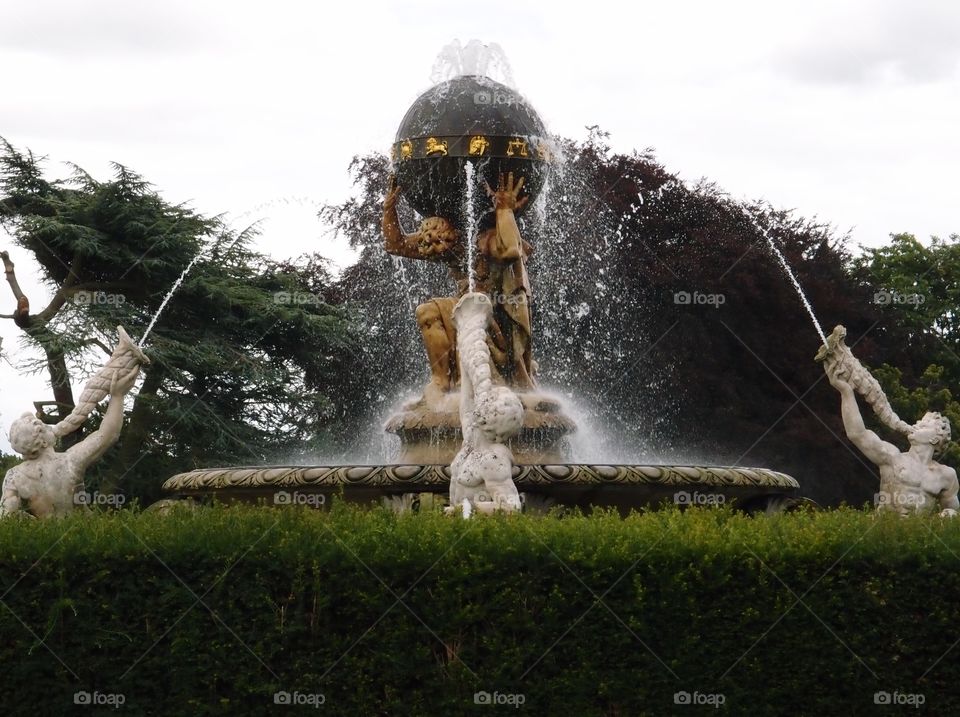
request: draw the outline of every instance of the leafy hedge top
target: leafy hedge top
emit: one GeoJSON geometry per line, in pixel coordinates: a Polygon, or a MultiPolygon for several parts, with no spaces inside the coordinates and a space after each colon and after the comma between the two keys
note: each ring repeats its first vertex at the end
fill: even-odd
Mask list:
{"type": "Polygon", "coordinates": [[[41,556],[54,561],[76,559],[131,559],[152,553],[174,560],[188,555],[216,560],[228,558],[256,543],[256,549],[245,560],[269,555],[269,561],[298,561],[306,554],[319,558],[346,551],[362,556],[365,561],[395,564],[410,560],[435,560],[442,551],[456,545],[443,559],[476,561],[477,570],[492,566],[492,561],[519,559],[546,552],[588,566],[636,559],[638,545],[647,550],[645,560],[740,559],[753,554],[765,561],[835,559],[840,551],[851,557],[894,565],[902,561],[960,560],[960,522],[928,517],[905,518],[852,509],[818,512],[801,512],[766,518],[753,518],[728,510],[666,510],[632,514],[624,519],[612,511],[563,516],[507,515],[469,521],[455,520],[438,513],[396,514],[388,510],[338,506],[329,512],[237,506],[173,512],[169,514],[122,512],[74,516],[54,521],[8,520],[0,522],[0,547],[7,563],[30,563],[41,556]]]}

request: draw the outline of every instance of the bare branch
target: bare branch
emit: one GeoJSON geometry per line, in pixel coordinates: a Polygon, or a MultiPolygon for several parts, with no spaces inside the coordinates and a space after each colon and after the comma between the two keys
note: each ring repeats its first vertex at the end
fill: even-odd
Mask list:
{"type": "Polygon", "coordinates": [[[112,350],[97,338],[87,338],[80,342],[80,346],[96,346],[103,350],[108,356],[112,355],[112,350]]]}
{"type": "Polygon", "coordinates": [[[70,289],[76,285],[81,262],[81,256],[78,251],[74,256],[68,274],[63,283],[50,302],[39,314],[32,318],[40,321],[46,323],[53,318],[66,302],[68,297],[71,293],[70,289]]]}
{"type": "Polygon", "coordinates": [[[0,259],[3,263],[7,281],[10,286],[15,298],[19,301],[24,295],[20,287],[15,274],[15,268],[13,263],[10,259],[9,253],[3,250],[0,254],[0,259]]]}
{"type": "Polygon", "coordinates": [[[67,297],[66,293],[62,289],[57,291],[50,303],[38,314],[33,317],[44,323],[48,322],[59,310],[66,303],[67,297]]]}
{"type": "Polygon", "coordinates": [[[30,326],[29,305],[29,301],[20,287],[16,277],[14,264],[10,259],[8,251],[2,251],[0,254],[0,260],[2,260],[7,281],[17,301],[17,308],[12,317],[15,323],[22,328],[26,328],[30,326]]]}
{"type": "Polygon", "coordinates": [[[37,322],[46,324],[55,316],[71,296],[81,291],[92,291],[134,289],[136,285],[132,282],[103,283],[99,282],[78,283],[82,257],[79,253],[75,254],[65,280],[46,307],[36,315],[29,315],[29,301],[21,289],[16,277],[14,263],[10,260],[8,252],[2,251],[0,257],[3,262],[7,280],[18,303],[17,310],[11,315],[0,315],[0,318],[11,318],[22,328],[27,328],[37,322]]]}

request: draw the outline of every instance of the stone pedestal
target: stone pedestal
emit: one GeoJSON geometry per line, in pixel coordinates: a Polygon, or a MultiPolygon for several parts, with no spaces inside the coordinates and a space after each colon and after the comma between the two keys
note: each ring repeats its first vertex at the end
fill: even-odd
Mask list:
{"type": "MultiPolygon", "coordinates": [[[[462,444],[459,414],[460,393],[456,391],[445,395],[438,400],[429,401],[422,399],[404,406],[403,410],[389,418],[384,430],[398,436],[401,441],[401,451],[396,463],[425,464],[450,464],[462,444]]],[[[569,460],[566,437],[576,430],[576,423],[563,413],[561,405],[555,397],[536,392],[517,393],[525,409],[524,422],[519,435],[508,443],[517,465],[563,463],[569,460]]]]}

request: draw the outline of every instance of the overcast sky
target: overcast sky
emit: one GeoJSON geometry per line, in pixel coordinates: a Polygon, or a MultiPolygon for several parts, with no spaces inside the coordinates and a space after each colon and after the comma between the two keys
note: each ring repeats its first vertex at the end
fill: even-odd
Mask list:
{"type": "MultiPolygon", "coordinates": [[[[353,154],[386,150],[407,107],[429,84],[437,52],[455,38],[499,43],[509,59],[517,89],[533,103],[553,133],[579,139],[593,123],[611,132],[616,150],[653,147],[667,169],[690,181],[706,176],[738,198],[760,198],[829,222],[860,244],[881,245],[891,232],[910,231],[924,239],[958,232],[956,173],[960,158],[960,4],[954,0],[754,2],[634,2],[595,0],[585,3],[483,1],[466,6],[451,2],[271,2],[0,0],[0,136],[49,157],[51,174],[66,175],[65,161],[75,162],[99,177],[106,177],[110,160],[126,164],[153,182],[171,201],[189,201],[202,213],[228,212],[238,226],[265,219],[261,248],[280,257],[316,250],[342,263],[351,256],[315,219],[317,204],[343,199],[351,190],[346,169],[353,154]]],[[[0,448],[10,451],[5,437],[11,420],[50,394],[42,378],[23,379],[4,361],[0,365],[0,448]]],[[[48,297],[33,279],[29,257],[15,250],[21,281],[37,307],[48,297]]],[[[5,356],[17,364],[19,333],[8,320],[0,323],[5,356]]],[[[14,308],[10,293],[0,285],[0,314],[14,308]]]]}

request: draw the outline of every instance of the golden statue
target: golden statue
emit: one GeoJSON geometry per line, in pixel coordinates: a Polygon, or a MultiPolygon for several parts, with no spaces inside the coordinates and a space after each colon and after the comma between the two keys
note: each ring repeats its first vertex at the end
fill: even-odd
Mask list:
{"type": "MultiPolygon", "coordinates": [[[[525,180],[510,173],[504,178],[501,174],[496,191],[487,186],[487,193],[493,202],[495,221],[494,226],[478,233],[474,255],[474,290],[489,295],[494,308],[487,339],[496,372],[495,379],[519,391],[533,390],[535,364],[531,355],[530,287],[525,262],[532,252],[532,246],[521,238],[514,213],[526,204],[530,197],[519,197],[525,180]]],[[[456,332],[453,320],[453,311],[458,299],[470,290],[466,247],[458,231],[449,220],[441,217],[428,217],[415,234],[403,234],[395,208],[400,194],[395,178],[391,178],[389,190],[385,200],[382,227],[387,252],[398,256],[446,263],[457,288],[457,296],[434,298],[417,307],[416,316],[430,364],[431,379],[423,395],[429,402],[439,399],[457,386],[456,332]]]]}

